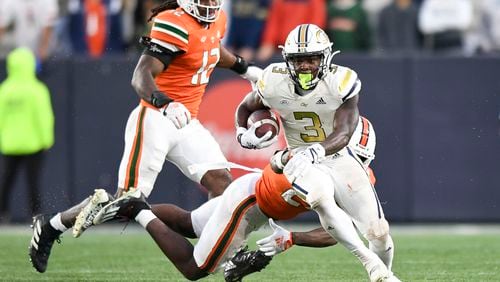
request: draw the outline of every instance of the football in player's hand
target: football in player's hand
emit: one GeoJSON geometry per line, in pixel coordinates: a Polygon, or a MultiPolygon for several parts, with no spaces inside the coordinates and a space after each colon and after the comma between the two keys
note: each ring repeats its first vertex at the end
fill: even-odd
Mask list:
{"type": "Polygon", "coordinates": [[[257,110],[250,115],[247,121],[247,128],[249,128],[255,123],[261,121],[262,124],[256,128],[255,134],[257,137],[261,137],[265,135],[269,131],[273,132],[272,133],[268,140],[274,138],[279,132],[279,124],[275,114],[268,110],[257,110]]]}

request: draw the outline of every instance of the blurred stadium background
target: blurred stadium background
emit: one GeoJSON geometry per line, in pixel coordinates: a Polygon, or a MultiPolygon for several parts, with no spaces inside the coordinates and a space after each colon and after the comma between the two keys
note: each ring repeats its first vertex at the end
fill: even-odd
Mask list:
{"type": "MultiPolygon", "coordinates": [[[[500,222],[500,186],[498,179],[500,150],[499,89],[500,57],[472,58],[424,56],[413,57],[401,56],[339,55],[336,63],[350,66],[358,72],[363,82],[360,112],[370,119],[376,128],[378,142],[375,161],[372,165],[378,180],[376,187],[388,218],[393,222],[500,222]]],[[[59,210],[70,206],[89,194],[98,186],[114,192],[118,165],[122,154],[124,126],[129,112],[137,103],[136,95],[128,84],[136,57],[107,57],[96,60],[74,58],[48,62],[40,75],[51,90],[56,119],[56,141],[48,156],[44,171],[42,195],[45,212],[59,210]]],[[[247,152],[239,147],[234,137],[233,120],[234,109],[250,87],[247,83],[232,73],[218,70],[213,76],[199,117],[217,138],[230,160],[258,167],[267,161],[274,148],[261,152],[247,152]]],[[[156,188],[150,198],[152,202],[172,202],[189,209],[197,206],[206,199],[204,190],[183,177],[176,167],[166,163],[157,181],[156,188]]],[[[12,198],[13,220],[22,221],[28,219],[24,180],[20,177],[12,198]]],[[[1,66],[0,77],[5,75],[1,66]]]]}

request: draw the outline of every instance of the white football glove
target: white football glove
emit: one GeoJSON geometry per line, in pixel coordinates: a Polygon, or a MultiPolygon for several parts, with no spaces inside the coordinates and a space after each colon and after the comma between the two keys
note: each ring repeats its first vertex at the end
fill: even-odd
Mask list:
{"type": "Polygon", "coordinates": [[[249,149],[261,149],[269,146],[276,142],[279,136],[276,136],[270,139],[268,138],[273,134],[270,130],[266,134],[261,137],[257,137],[255,134],[255,129],[262,125],[263,121],[257,121],[248,129],[242,127],[238,127],[236,132],[236,136],[238,141],[242,147],[249,149]]]}
{"type": "Polygon", "coordinates": [[[189,111],[182,103],[176,102],[170,102],[164,111],[164,115],[169,119],[170,119],[177,129],[183,128],[185,126],[191,121],[191,115],[189,111]]]}
{"type": "Polygon", "coordinates": [[[270,160],[270,165],[274,172],[279,173],[283,173],[283,170],[285,165],[291,157],[292,152],[287,149],[283,149],[285,150],[276,151],[270,160]]]}
{"type": "Polygon", "coordinates": [[[284,167],[283,172],[288,181],[292,183],[298,178],[302,176],[312,164],[318,163],[324,159],[326,153],[324,148],[321,144],[317,143],[308,147],[304,150],[293,155],[292,157],[284,167]]]}
{"type": "Polygon", "coordinates": [[[239,75],[243,78],[250,81],[251,82],[256,83],[260,78],[263,72],[263,71],[260,67],[254,66],[248,66],[247,72],[241,75],[239,75]]]}
{"type": "Polygon", "coordinates": [[[288,249],[293,246],[292,233],[289,231],[278,225],[270,218],[269,223],[274,232],[269,236],[259,240],[256,243],[262,253],[263,251],[266,256],[273,256],[282,252],[288,249]]]}

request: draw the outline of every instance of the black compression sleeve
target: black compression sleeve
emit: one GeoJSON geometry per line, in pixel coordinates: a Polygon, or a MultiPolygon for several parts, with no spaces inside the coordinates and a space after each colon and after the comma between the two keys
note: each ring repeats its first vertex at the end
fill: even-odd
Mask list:
{"type": "Polygon", "coordinates": [[[229,68],[232,70],[241,75],[246,73],[249,65],[243,58],[237,55],[235,55],[237,59],[236,60],[234,64],[229,68]]]}
{"type": "Polygon", "coordinates": [[[141,42],[145,47],[143,53],[156,58],[161,61],[164,65],[164,69],[166,69],[171,62],[176,56],[181,54],[185,52],[181,51],[177,52],[174,52],[164,47],[152,42],[148,41],[149,42],[141,42]]]}

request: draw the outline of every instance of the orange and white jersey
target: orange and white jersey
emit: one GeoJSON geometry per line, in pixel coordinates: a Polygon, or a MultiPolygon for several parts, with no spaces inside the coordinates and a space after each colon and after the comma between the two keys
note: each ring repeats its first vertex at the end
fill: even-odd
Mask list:
{"type": "Polygon", "coordinates": [[[267,165],[264,169],[262,176],[256,183],[255,192],[258,205],[262,212],[273,219],[282,220],[290,219],[295,217],[299,214],[309,210],[309,205],[300,198],[297,195],[291,184],[283,174],[277,174],[272,170],[270,165],[267,165]]]}
{"type": "MultiPolygon", "coordinates": [[[[173,51],[184,51],[181,55],[176,56],[165,70],[156,77],[155,81],[159,90],[165,93],[172,99],[185,105],[190,112],[192,117],[196,118],[203,95],[210,76],[213,70],[219,61],[220,57],[220,42],[225,33],[226,27],[226,16],[222,10],[219,16],[214,23],[207,25],[202,25],[194,18],[185,12],[180,8],[164,11],[155,17],[150,35],[152,42],[173,51]]],[[[149,106],[145,101],[142,101],[142,105],[149,106]]]]}

